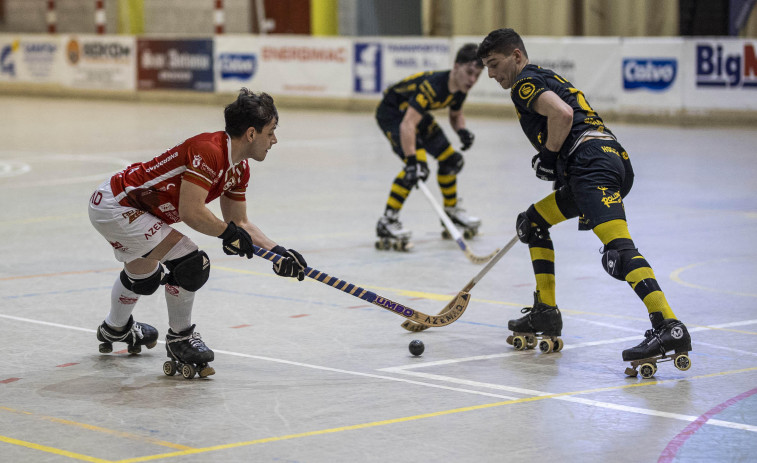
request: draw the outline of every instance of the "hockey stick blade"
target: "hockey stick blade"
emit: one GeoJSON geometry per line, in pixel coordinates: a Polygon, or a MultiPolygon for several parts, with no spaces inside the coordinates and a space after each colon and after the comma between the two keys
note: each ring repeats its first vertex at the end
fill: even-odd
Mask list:
{"type": "MultiPolygon", "coordinates": [[[[503,247],[475,277],[463,288],[459,294],[465,293],[468,294],[472,289],[495,264],[519,241],[517,234],[503,247]]],[[[417,323],[410,320],[403,322],[401,326],[408,331],[417,332],[425,330],[432,326],[422,323],[417,323]]],[[[445,313],[441,311],[439,315],[443,315],[445,313]]],[[[444,310],[448,310],[446,306],[444,310]]]]}
{"type": "MultiPolygon", "coordinates": [[[[356,285],[347,282],[310,267],[306,267],[304,272],[307,277],[335,288],[346,293],[415,322],[424,326],[446,326],[460,318],[467,308],[470,298],[468,293],[464,291],[459,292],[445,307],[438,315],[428,315],[379,295],[356,285]]],[[[280,255],[253,245],[255,254],[275,263],[284,258],[280,255]]]]}
{"type": "Polygon", "coordinates": [[[482,264],[488,262],[499,252],[499,248],[486,256],[479,256],[473,253],[468,245],[463,238],[460,232],[446,213],[436,201],[423,180],[419,180],[417,184],[419,189],[423,192],[437,214],[440,218],[446,229],[450,234],[452,238],[470,261],[475,264],[482,264]]]}

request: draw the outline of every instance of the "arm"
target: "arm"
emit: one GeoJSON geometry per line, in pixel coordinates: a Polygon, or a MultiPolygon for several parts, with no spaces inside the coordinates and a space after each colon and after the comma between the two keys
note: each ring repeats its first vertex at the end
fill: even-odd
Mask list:
{"type": "Polygon", "coordinates": [[[422,118],[422,114],[410,105],[407,109],[400,126],[400,138],[401,146],[406,157],[409,155],[414,155],[416,151],[416,129],[422,118]]]}
{"type": "Polygon", "coordinates": [[[181,186],[179,202],[179,214],[183,222],[193,229],[204,234],[216,237],[223,233],[227,226],[225,222],[216,217],[205,205],[205,200],[208,194],[207,190],[191,182],[182,181],[181,186]]]}
{"type": "Polygon", "coordinates": [[[466,127],[465,120],[462,110],[449,110],[449,121],[452,128],[457,133],[460,129],[464,129],[466,127]]]}
{"type": "Polygon", "coordinates": [[[232,200],[222,195],[220,198],[220,205],[224,221],[229,222],[233,221],[237,226],[243,228],[250,236],[255,244],[266,249],[271,250],[276,246],[276,243],[269,239],[258,227],[248,220],[246,209],[246,202],[232,200]]]}
{"type": "Polygon", "coordinates": [[[532,106],[534,111],[543,116],[547,117],[547,128],[548,138],[544,144],[547,149],[554,152],[559,152],[572,127],[573,121],[573,108],[565,102],[555,93],[551,91],[544,91],[534,102],[532,106]]]}

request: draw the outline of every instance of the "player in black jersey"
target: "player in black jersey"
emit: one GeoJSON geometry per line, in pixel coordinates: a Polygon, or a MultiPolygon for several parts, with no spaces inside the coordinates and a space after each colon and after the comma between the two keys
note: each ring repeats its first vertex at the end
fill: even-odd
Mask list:
{"type": "Polygon", "coordinates": [[[477,44],[466,44],[458,50],[453,69],[444,71],[431,71],[414,74],[388,88],[376,111],[378,125],[391,144],[393,151],[405,162],[405,166],[394,179],[386,205],[384,214],[377,223],[377,234],[380,240],[400,240],[406,243],[411,233],[404,228],[398,218],[399,213],[412,188],[419,179],[425,180],[428,176],[427,153],[438,161],[437,180],[443,195],[445,210],[452,220],[462,227],[476,229],[480,224],[479,218],[468,216],[458,205],[456,177],[464,165],[463,156],[453,148],[445,135],[429,111],[448,107],[450,124],[457,133],[462,144],[461,150],[465,152],[472,144],[475,136],[466,127],[462,106],[466,96],[478,79],[483,69],[482,63],[476,56],[477,44]]]}
{"type": "Polygon", "coordinates": [[[675,316],[662,291],[649,264],[637,249],[629,234],[622,200],[631,189],[634,176],[629,156],[579,89],[553,71],[531,64],[521,38],[513,29],[500,29],[491,32],[478,47],[477,55],[488,69],[488,76],[494,79],[505,89],[511,89],[511,95],[522,129],[538,153],[531,160],[538,179],[554,182],[555,191],[517,216],[516,229],[521,241],[528,244],[536,280],[535,303],[521,319],[510,321],[509,328],[518,332],[542,333],[543,337],[560,336],[562,322],[555,298],[554,250],[549,231],[550,227],[568,219],[579,217],[579,230],[593,230],[603,244],[602,264],[610,275],[629,284],[647,308],[653,328],[646,332],[644,341],[637,346],[623,351],[623,360],[642,363],[642,376],[646,376],[643,362],[652,366],[645,371],[654,375],[655,362],[662,358],[673,358],[678,369],[688,369],[691,343],[687,329],[675,316]],[[665,356],[668,351],[676,351],[672,356],[665,356]]]}

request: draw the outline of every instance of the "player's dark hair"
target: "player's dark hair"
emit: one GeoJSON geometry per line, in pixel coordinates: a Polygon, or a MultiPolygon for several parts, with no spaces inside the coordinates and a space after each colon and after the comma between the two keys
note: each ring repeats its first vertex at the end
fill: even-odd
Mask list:
{"type": "Polygon", "coordinates": [[[491,31],[478,47],[477,52],[477,56],[480,60],[484,60],[492,53],[500,53],[508,57],[516,48],[520,50],[527,59],[528,55],[523,42],[519,34],[510,28],[503,28],[491,31]]]}
{"type": "Polygon", "coordinates": [[[232,137],[238,137],[243,135],[249,127],[254,127],[257,132],[261,132],[265,126],[274,120],[278,123],[278,113],[272,97],[266,93],[254,93],[246,88],[242,88],[236,100],[225,107],[224,113],[225,123],[225,131],[232,137]]]}
{"type": "Polygon", "coordinates": [[[478,46],[474,43],[469,43],[462,46],[457,52],[455,60],[455,64],[466,64],[470,62],[474,62],[479,67],[483,68],[483,64],[481,59],[477,55],[477,50],[478,46]]]}

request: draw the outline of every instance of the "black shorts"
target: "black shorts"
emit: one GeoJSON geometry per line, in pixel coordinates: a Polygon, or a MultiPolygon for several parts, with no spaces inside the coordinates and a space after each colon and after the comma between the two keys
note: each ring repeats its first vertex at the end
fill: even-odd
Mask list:
{"type": "MultiPolygon", "coordinates": [[[[428,113],[425,113],[418,125],[416,131],[416,149],[425,149],[430,156],[436,158],[450,146],[449,141],[432,115],[428,113]]],[[[391,144],[393,151],[404,160],[404,154],[402,150],[400,139],[400,130],[401,118],[386,118],[382,117],[382,111],[377,111],[377,121],[380,128],[391,144]]]]}
{"type": "Polygon", "coordinates": [[[556,195],[557,204],[563,214],[567,219],[579,216],[579,230],[589,230],[602,223],[618,219],[626,220],[624,206],[622,200],[631,191],[634,175],[629,156],[617,141],[594,139],[583,142],[579,146],[567,160],[558,162],[558,175],[561,184],[556,195]]]}

